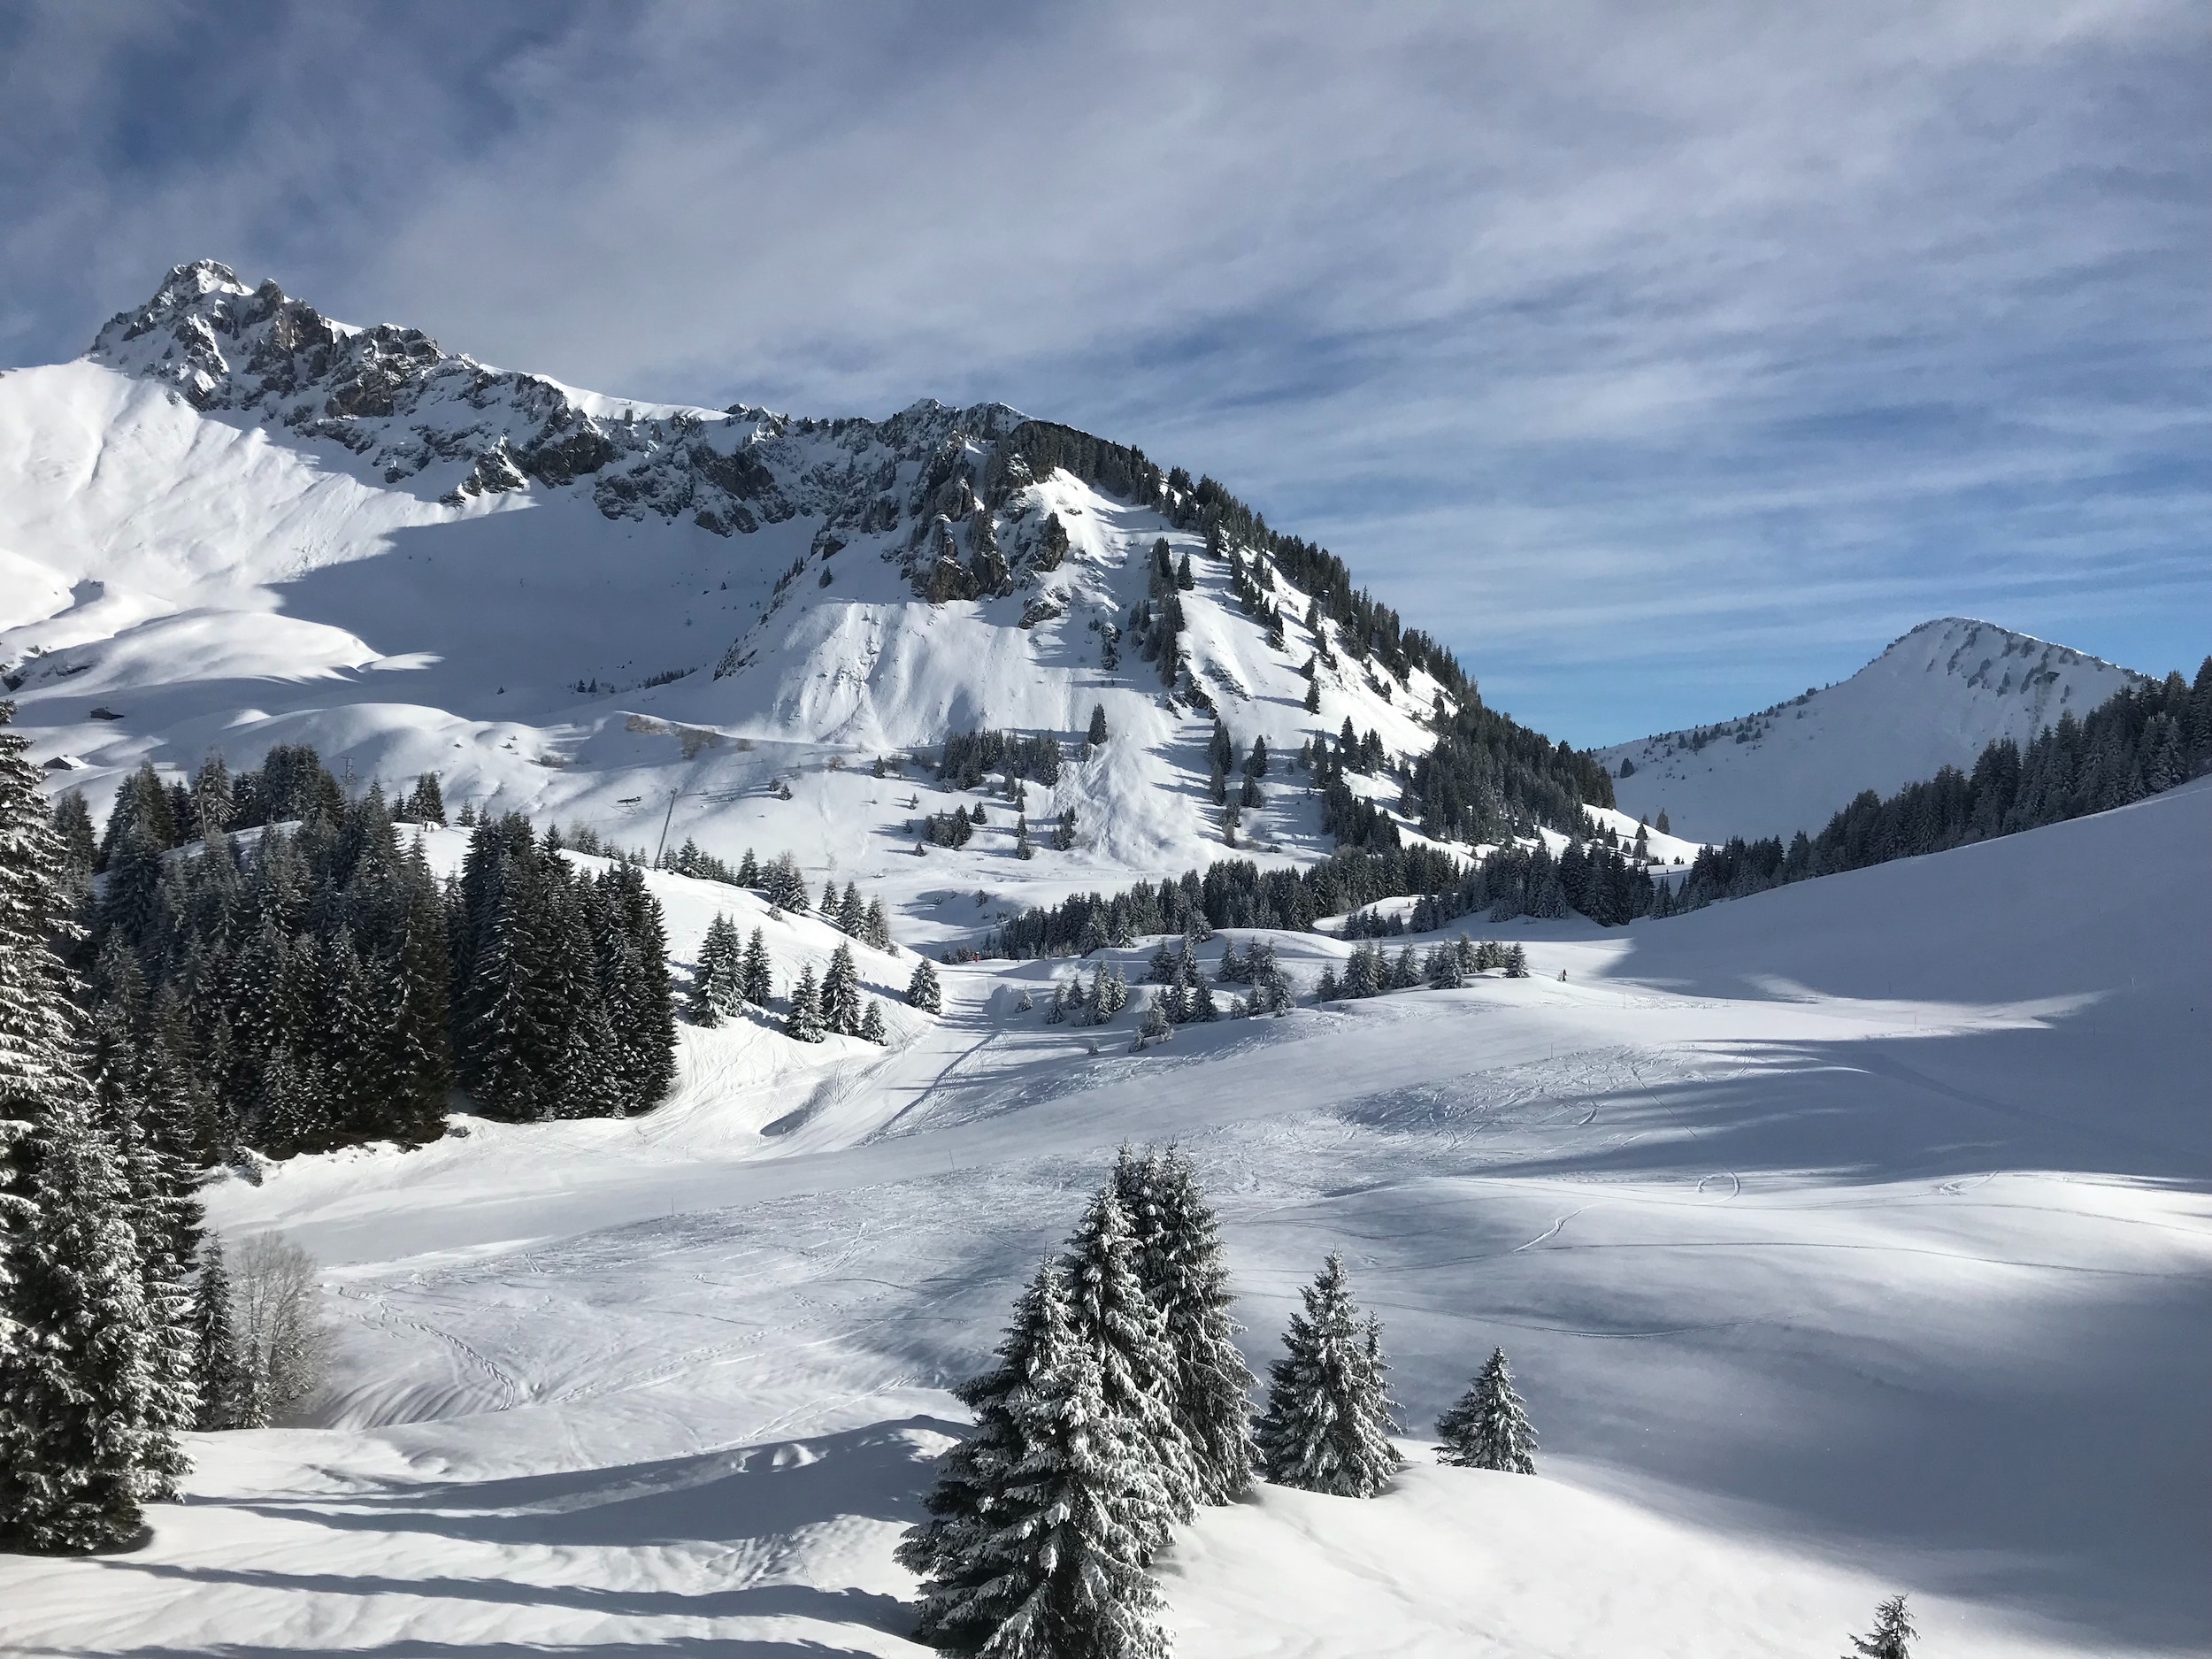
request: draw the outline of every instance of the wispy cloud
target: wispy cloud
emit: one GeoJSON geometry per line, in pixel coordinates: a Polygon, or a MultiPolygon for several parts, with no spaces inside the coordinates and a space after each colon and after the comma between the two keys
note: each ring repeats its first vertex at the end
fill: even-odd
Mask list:
{"type": "Polygon", "coordinates": [[[356,319],[413,320],[473,354],[635,395],[878,412],[920,396],[1007,399],[1222,476],[1284,525],[1322,536],[1401,609],[1453,641],[1500,701],[1579,741],[1718,716],[1835,676],[1926,615],[1969,611],[2153,668],[2212,647],[2210,303],[2200,268],[2212,234],[2212,24],[2184,0],[1661,8],[1569,2],[1537,7],[850,6],[32,9],[1,43],[7,357],[65,355],[173,259],[211,251],[356,319]]]}

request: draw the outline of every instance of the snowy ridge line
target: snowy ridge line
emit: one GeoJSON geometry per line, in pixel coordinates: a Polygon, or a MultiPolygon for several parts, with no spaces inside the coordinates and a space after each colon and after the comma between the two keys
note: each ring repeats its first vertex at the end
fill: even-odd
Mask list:
{"type": "Polygon", "coordinates": [[[1886,795],[1948,765],[1969,768],[1987,743],[2007,738],[2023,748],[2070,710],[2079,718],[2121,691],[2153,684],[2148,677],[2082,652],[1982,621],[1954,617],[1929,621],[1908,632],[1850,678],[1736,719],[1662,733],[1598,749],[1595,756],[1615,774],[1617,801],[1624,810],[1651,818],[1665,810],[1677,828],[1706,842],[1813,830],[1866,788],[1886,795]]]}

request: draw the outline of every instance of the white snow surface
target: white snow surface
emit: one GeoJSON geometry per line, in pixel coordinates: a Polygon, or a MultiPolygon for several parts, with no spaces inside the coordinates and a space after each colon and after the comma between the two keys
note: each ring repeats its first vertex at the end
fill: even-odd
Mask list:
{"type": "MultiPolygon", "coordinates": [[[[1196,1028],[1141,1056],[1126,1051],[1127,1013],[1101,1041],[1016,1006],[1074,964],[949,967],[944,1018],[904,1018],[892,1051],[797,1050],[751,1027],[684,1034],[676,1097],[636,1121],[467,1127],[428,1148],[306,1157],[209,1189],[211,1217],[232,1240],[280,1226],[324,1261],[341,1364],[310,1426],[196,1438],[186,1502],[156,1509],[144,1548],[95,1561],[0,1559],[6,1650],[66,1655],[902,1654],[914,1586],[889,1554],[962,1415],[943,1389],[981,1364],[1018,1282],[1068,1229],[1118,1143],[1179,1139],[1216,1194],[1256,1366],[1325,1250],[1345,1250],[1359,1295],[1383,1317],[1411,1467],[1386,1496],[1364,1503],[1269,1488],[1183,1531],[1156,1567],[1180,1655],[1757,1655],[1836,1653],[1886,1593],[1909,1591],[1927,1655],[2179,1654],[2208,1647],[2205,1376],[2212,1366],[2212,1197],[2208,1194],[2212,786],[2194,785],[2112,813],[1620,930],[1521,921],[1534,976],[1196,1028]],[[1533,1479],[1438,1468],[1425,1429],[1496,1344],[1509,1351],[1543,1444],[1533,1479]]],[[[726,889],[654,877],[684,952],[726,889]]],[[[1302,980],[1343,947],[1308,933],[1278,940],[1302,980]]]]}
{"type": "Polygon", "coordinates": [[[2070,711],[2078,718],[2145,675],[1984,621],[1949,617],[1922,624],[1847,680],[1736,720],[1648,737],[1592,751],[1616,777],[1616,803],[1626,813],[1653,818],[1664,810],[1674,833],[1706,842],[1816,833],[1860,792],[1886,795],[1949,765],[1969,771],[1986,744],[2007,737],[2022,746],[2070,711]],[[1635,768],[1631,777],[1617,777],[1624,760],[1635,768]]]}
{"type": "MultiPolygon", "coordinates": [[[[1059,963],[945,967],[942,1019],[895,1006],[916,950],[967,943],[1010,908],[1198,866],[1224,850],[1206,788],[1208,714],[1165,703],[1152,664],[1102,666],[1099,625],[1125,620],[1156,536],[1194,556],[1187,649],[1235,736],[1285,752],[1350,718],[1402,754],[1424,749],[1436,687],[1323,669],[1320,713],[1303,710],[1305,636],[1273,649],[1194,538],[1060,472],[1015,489],[995,520],[1012,592],[932,605],[914,595],[914,527],[975,535],[964,475],[1020,417],[995,405],[838,424],[627,403],[476,365],[403,329],[355,330],[197,265],[74,363],[0,374],[0,649],[37,757],[102,808],[124,770],[310,741],[359,784],[441,772],[448,798],[586,826],[649,851],[663,829],[733,860],[748,846],[885,897],[902,949],[860,955],[895,1043],[795,1045],[756,1019],[682,1034],[672,1098],[640,1119],[520,1126],[464,1118],[440,1143],[302,1158],[209,1188],[211,1220],[232,1240],[280,1227],[323,1261],[340,1363],[307,1424],[196,1439],[186,1502],[155,1509],[143,1548],[89,1562],[0,1557],[0,1652],[137,1655],[793,1655],[910,1653],[913,1584],[890,1555],[961,1415],[946,1387],[983,1363],[1017,1286],[1064,1235],[1121,1141],[1181,1141],[1217,1196],[1256,1368],[1328,1248],[1385,1322],[1412,1466],[1387,1496],[1366,1504],[1269,1489],[1185,1531],[1156,1567],[1183,1656],[1830,1655],[1893,1590],[1910,1591],[1926,1655],[2170,1654],[2212,1649],[2203,1382],[2212,1365],[2212,1202],[2208,1200],[2212,787],[2193,785],[2116,812],[1620,930],[1526,920],[1470,931],[1528,944],[1535,976],[1184,1030],[1164,1048],[1129,1053],[1134,1008],[1101,1033],[1041,1021],[1059,963]],[[1027,791],[1033,828],[1076,809],[1078,850],[1015,860],[1010,803],[872,762],[984,724],[1058,733],[1071,758],[1060,786],[1027,791]],[[1535,1479],[1437,1468],[1427,1426],[1502,1343],[1542,1438],[1535,1479]],[[991,819],[966,849],[914,856],[913,817],[981,800],[991,819]],[[583,432],[613,458],[571,479],[547,459],[583,432]],[[1048,511],[1069,531],[1068,557],[1041,569],[1033,536],[1048,511]],[[1074,758],[1094,702],[1113,738],[1074,758]]],[[[2032,724],[2092,705],[2121,672],[1943,622],[1731,752],[1704,795],[1645,795],[1641,758],[1609,826],[1669,807],[1668,861],[1716,835],[1788,827],[1978,749],[1993,707],[2032,724]],[[1799,803],[1788,826],[1744,817],[1790,727],[1817,726],[1831,749],[1762,786],[1799,803]],[[1950,719],[1926,764],[1870,737],[1950,719]]],[[[838,936],[726,887],[653,874],[680,961],[718,910],[767,933],[780,976],[826,961],[838,936]]],[[[1313,804],[1279,765],[1246,828],[1263,863],[1319,856],[1313,804]]],[[[1312,933],[1275,940],[1302,987],[1346,947],[1312,933]]]]}

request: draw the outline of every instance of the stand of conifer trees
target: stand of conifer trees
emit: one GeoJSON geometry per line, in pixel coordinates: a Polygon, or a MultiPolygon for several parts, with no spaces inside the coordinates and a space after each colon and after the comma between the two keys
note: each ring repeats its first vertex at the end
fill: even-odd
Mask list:
{"type": "MultiPolygon", "coordinates": [[[[1173,1148],[1137,1155],[1125,1147],[1057,1259],[1042,1263],[1019,1298],[992,1368],[955,1391],[977,1417],[973,1433],[947,1454],[925,1506],[929,1518],[909,1531],[898,1558],[925,1581],[919,1638],[951,1652],[1148,1659],[1164,1653],[1156,1594],[1143,1569],[1197,1506],[1233,1503],[1249,1488],[1256,1459],[1248,1396],[1254,1382],[1239,1349],[1217,1223],[1187,1158],[1173,1148]]],[[[1257,1432],[1257,1456],[1270,1479],[1342,1495],[1374,1497],[1399,1468],[1378,1324],[1353,1306],[1340,1259],[1333,1256],[1292,1324],[1257,1432]]]]}
{"type": "MultiPolygon", "coordinates": [[[[81,799],[65,795],[55,809],[65,890],[88,895],[95,865],[105,872],[77,959],[90,979],[95,1029],[115,1069],[127,1067],[152,1135],[199,1164],[224,1160],[247,1147],[279,1156],[373,1140],[415,1143],[440,1135],[456,1079],[486,1113],[519,1120],[634,1113],[656,1104],[673,1079],[673,1008],[660,911],[638,868],[621,861],[592,877],[517,814],[475,824],[461,879],[440,886],[416,838],[402,833],[375,785],[352,801],[305,746],[273,749],[262,768],[234,777],[212,757],[188,787],[163,786],[149,766],[125,782],[96,850],[81,799]]],[[[443,810],[434,778],[418,781],[407,809],[420,820],[443,810]]]]}

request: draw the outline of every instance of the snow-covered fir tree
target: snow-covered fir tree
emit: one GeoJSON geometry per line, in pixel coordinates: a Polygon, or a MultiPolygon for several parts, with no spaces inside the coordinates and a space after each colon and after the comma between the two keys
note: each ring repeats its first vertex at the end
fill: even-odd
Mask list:
{"type": "Polygon", "coordinates": [[[1372,1498],[1380,1493],[1403,1462],[1389,1438],[1395,1431],[1377,1326],[1363,1320],[1349,1292],[1340,1256],[1332,1253],[1313,1284],[1302,1289],[1303,1312],[1294,1314],[1283,1340],[1287,1354],[1271,1367],[1269,1400],[1254,1430],[1260,1469],[1271,1482],[1336,1495],[1372,1498]]]}
{"type": "Polygon", "coordinates": [[[1167,1502],[1157,1537],[1148,1541],[1148,1550],[1164,1541],[1168,1525],[1189,1517],[1201,1485],[1194,1458],[1173,1410],[1178,1376],[1177,1356],[1170,1345],[1165,1316],[1136,1270],[1137,1240],[1111,1178],[1093,1199],[1070,1238],[1064,1263],[1074,1328],[1098,1356],[1102,1393],[1108,1409],[1126,1421],[1148,1449],[1167,1502]]]}
{"type": "Polygon", "coordinates": [[[1878,1605],[1875,1625],[1866,1636],[1851,1635],[1855,1654],[1844,1655],[1842,1659],[1910,1659],[1909,1644],[1918,1635],[1907,1613],[1907,1597],[1901,1594],[1887,1599],[1878,1605]]]}
{"type": "Polygon", "coordinates": [[[15,1243],[35,1219],[33,1191],[34,1135],[56,1110],[89,1099],[79,1064],[81,1022],[62,960],[50,945],[67,926],[69,849],[50,823],[35,771],[25,758],[25,741],[12,727],[14,704],[0,700],[0,1363],[4,1363],[17,1333],[11,1288],[15,1272],[15,1243]]]}
{"type": "Polygon", "coordinates": [[[835,924],[841,931],[854,938],[864,938],[866,912],[856,884],[849,881],[837,908],[835,924]]]}
{"type": "Polygon", "coordinates": [[[933,1645],[974,1649],[991,1634],[989,1628],[966,1628],[956,1615],[983,1581],[984,1565],[979,1556],[987,1514],[1028,1451],[1016,1423],[1013,1396],[1041,1386],[1037,1363],[1047,1317],[1046,1299],[1056,1294],[1062,1300],[1061,1317],[1064,1326],[1064,1286],[1056,1264],[1044,1263],[1017,1301],[990,1368],[951,1390],[973,1415],[973,1429],[940,1459],[934,1485],[923,1501],[929,1519],[909,1528],[895,1553],[900,1563],[926,1582],[918,1638],[933,1645]]]}
{"type": "Polygon", "coordinates": [[[932,1564],[923,1617],[925,1639],[953,1651],[1006,1659],[1165,1659],[1168,1646],[1156,1621],[1161,1598],[1143,1570],[1171,1513],[1141,1431],[1108,1405],[1100,1355],[1076,1328],[1070,1294],[1056,1271],[1047,1270],[1033,1290],[1035,1333],[1025,1370],[1026,1381],[1004,1395],[1005,1445],[1019,1455],[1002,1473],[990,1468],[976,1518],[945,1540],[932,1564]]]}
{"type": "Polygon", "coordinates": [[[861,935],[864,943],[879,951],[889,951],[892,944],[887,916],[880,898],[871,898],[867,904],[861,935]]]}
{"type": "Polygon", "coordinates": [[[1137,1155],[1125,1146],[1115,1164],[1113,1186],[1129,1218],[1138,1277],[1161,1314],[1174,1369],[1170,1407],[1193,1461],[1197,1502],[1217,1505],[1234,1502],[1247,1491],[1251,1478],[1250,1393],[1255,1382],[1234,1340],[1237,1331],[1216,1217],[1188,1157],[1174,1148],[1137,1155]]]}
{"type": "Polygon", "coordinates": [[[47,1553],[79,1553],[119,1546],[137,1533],[143,1501],[167,1487],[180,1461],[157,1396],[164,1380],[156,1311],[148,1305],[142,1256],[131,1221],[132,1196],[122,1161],[81,1092],[51,1100],[35,1127],[31,1218],[12,1244],[8,1303],[16,1339],[0,1370],[0,1534],[23,1548],[47,1553]]]}
{"type": "Polygon", "coordinates": [[[757,926],[753,931],[746,946],[740,974],[741,991],[744,1001],[757,1007],[765,1007],[773,995],[772,964],[766,948],[763,930],[757,926]]]}
{"type": "Polygon", "coordinates": [[[860,1035],[861,1002],[857,968],[849,943],[840,941],[826,970],[819,995],[822,1024],[826,1031],[841,1035],[860,1035]]]}
{"type": "Polygon", "coordinates": [[[933,967],[927,958],[918,960],[907,987],[906,999],[909,1005],[932,1014],[941,1013],[942,1004],[941,988],[933,967]]]}
{"type": "Polygon", "coordinates": [[[786,1034],[800,1042],[817,1043],[825,1040],[819,991],[811,964],[804,965],[791,995],[789,1010],[785,1025],[786,1034]]]}
{"type": "Polygon", "coordinates": [[[879,1045],[887,1045],[889,1038],[881,1003],[871,997],[866,1002],[857,1034],[864,1040],[879,1045]]]}
{"type": "Polygon", "coordinates": [[[197,1372],[197,1429],[211,1432],[250,1425],[251,1388],[233,1325],[231,1285],[219,1239],[210,1236],[203,1246],[193,1304],[197,1372]]]}
{"type": "Polygon", "coordinates": [[[1440,1461],[1456,1466],[1533,1475],[1536,1437],[1527,1417],[1524,1402],[1514,1391],[1508,1360],[1500,1348],[1458,1401],[1439,1419],[1440,1461]]]}
{"type": "Polygon", "coordinates": [[[743,1001],[743,953],[735,927],[726,915],[718,912],[707,929],[700,949],[687,1010],[695,1023],[710,1027],[737,1010],[743,1001]]]}

